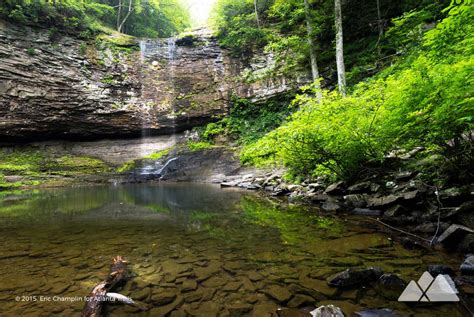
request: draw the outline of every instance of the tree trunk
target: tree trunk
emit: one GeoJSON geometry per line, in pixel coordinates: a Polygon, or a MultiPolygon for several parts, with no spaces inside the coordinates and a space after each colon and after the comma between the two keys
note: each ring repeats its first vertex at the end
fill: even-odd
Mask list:
{"type": "Polygon", "coordinates": [[[304,0],[304,7],[306,23],[307,33],[307,38],[309,46],[310,52],[310,60],[311,64],[312,78],[315,83],[315,86],[318,91],[316,96],[320,102],[322,97],[320,89],[319,74],[317,62],[316,45],[313,36],[313,28],[311,24],[310,8],[308,0],[304,0]]]}
{"type": "Polygon", "coordinates": [[[118,32],[122,32],[123,27],[128,18],[133,10],[132,8],[133,0],[129,0],[129,5],[127,14],[124,18],[120,24],[118,28],[118,32]]]}
{"type": "Polygon", "coordinates": [[[254,0],[254,8],[256,16],[256,20],[258,28],[260,28],[260,24],[258,11],[257,6],[257,0],[254,0]]]}
{"type": "Polygon", "coordinates": [[[119,30],[120,26],[120,22],[122,10],[122,0],[119,0],[118,7],[117,17],[116,24],[117,31],[121,31],[119,30]]]}
{"type": "Polygon", "coordinates": [[[342,19],[341,0],[335,0],[335,16],[336,38],[336,61],[337,65],[338,85],[339,91],[344,97],[346,93],[346,81],[344,60],[343,43],[343,34],[342,19]]]}
{"type": "Polygon", "coordinates": [[[381,15],[380,6],[380,0],[376,0],[377,12],[377,21],[379,33],[377,43],[376,45],[378,54],[380,57],[380,42],[383,36],[383,28],[381,15]]]}

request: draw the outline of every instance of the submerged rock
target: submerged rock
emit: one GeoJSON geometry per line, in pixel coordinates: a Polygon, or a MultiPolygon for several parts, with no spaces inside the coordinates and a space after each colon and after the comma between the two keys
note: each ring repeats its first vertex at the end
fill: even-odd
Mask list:
{"type": "Polygon", "coordinates": [[[276,313],[278,317],[313,317],[313,315],[308,311],[300,309],[290,308],[278,308],[276,313]]]}
{"type": "Polygon", "coordinates": [[[391,310],[387,308],[383,308],[385,309],[380,309],[366,310],[358,312],[355,312],[355,314],[361,317],[400,317],[391,310]]]}
{"type": "Polygon", "coordinates": [[[365,284],[378,280],[383,273],[383,272],[380,268],[371,267],[363,269],[346,269],[345,271],[337,273],[333,276],[329,277],[327,281],[328,285],[335,287],[342,288],[348,287],[365,284]]]}
{"type": "Polygon", "coordinates": [[[263,291],[264,293],[274,299],[280,303],[284,303],[288,301],[292,296],[292,294],[285,288],[281,286],[276,285],[272,285],[263,291]]]}

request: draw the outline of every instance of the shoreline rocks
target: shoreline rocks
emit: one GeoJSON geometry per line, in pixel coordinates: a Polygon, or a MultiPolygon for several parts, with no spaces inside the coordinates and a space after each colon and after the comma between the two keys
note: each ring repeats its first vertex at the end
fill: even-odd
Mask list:
{"type": "Polygon", "coordinates": [[[236,187],[253,190],[259,190],[271,196],[280,197],[287,197],[290,203],[305,203],[318,206],[323,212],[334,213],[345,212],[360,216],[381,217],[383,221],[394,226],[403,226],[405,231],[418,233],[430,240],[436,232],[439,243],[448,250],[464,252],[474,252],[474,231],[471,226],[474,221],[470,220],[474,211],[473,186],[453,187],[442,189],[437,193],[435,187],[430,187],[417,178],[419,173],[412,171],[401,171],[389,173],[380,179],[374,180],[375,176],[352,184],[348,184],[342,181],[327,185],[320,180],[315,181],[307,180],[299,184],[288,184],[283,179],[283,171],[257,172],[253,174],[239,175],[224,177],[221,183],[221,187],[236,187]],[[438,198],[442,204],[438,206],[438,198]],[[438,216],[441,221],[438,226],[438,216]]]}

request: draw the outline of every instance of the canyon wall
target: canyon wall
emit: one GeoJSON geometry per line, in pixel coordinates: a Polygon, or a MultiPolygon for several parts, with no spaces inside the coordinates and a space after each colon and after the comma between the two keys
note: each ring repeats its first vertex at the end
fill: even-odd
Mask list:
{"type": "Polygon", "coordinates": [[[206,30],[200,30],[178,39],[146,39],[140,40],[115,34],[100,37],[94,41],[85,41],[74,36],[57,34],[47,30],[16,26],[0,20],[0,142],[45,140],[50,139],[77,139],[88,140],[113,137],[138,136],[177,133],[208,122],[228,113],[232,95],[260,101],[295,89],[306,79],[269,78],[264,76],[250,81],[243,78],[249,74],[263,74],[267,68],[272,66],[271,54],[236,59],[219,46],[216,39],[206,30]]]}

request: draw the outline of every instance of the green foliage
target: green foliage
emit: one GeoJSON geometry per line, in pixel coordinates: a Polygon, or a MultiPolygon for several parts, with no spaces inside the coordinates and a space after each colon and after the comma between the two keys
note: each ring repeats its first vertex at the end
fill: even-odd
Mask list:
{"type": "Polygon", "coordinates": [[[213,147],[213,146],[211,143],[203,141],[198,142],[192,141],[188,141],[186,144],[187,148],[191,151],[199,151],[209,149],[213,147]]]}
{"type": "MultiPolygon", "coordinates": [[[[264,47],[267,43],[271,31],[266,28],[258,26],[256,16],[254,10],[254,5],[253,1],[245,0],[218,0],[214,8],[212,16],[212,23],[214,27],[218,32],[219,41],[221,45],[229,49],[236,55],[246,55],[255,50],[264,47]]],[[[259,1],[260,14],[264,14],[272,1],[259,1]]],[[[259,18],[265,20],[265,16],[259,16],[259,18]]]]}
{"type": "Polygon", "coordinates": [[[31,56],[35,56],[36,54],[36,50],[33,48],[31,47],[27,49],[27,54],[31,56]]]}
{"type": "MultiPolygon", "coordinates": [[[[119,4],[119,0],[27,0],[5,0],[0,3],[0,16],[7,18],[21,24],[34,25],[51,28],[65,32],[73,32],[84,38],[89,38],[102,30],[101,23],[116,29],[119,4]]],[[[119,20],[120,24],[128,14],[121,30],[125,33],[136,36],[146,36],[150,37],[175,35],[182,31],[190,25],[188,13],[179,0],[122,0],[121,5],[122,9],[119,20]],[[128,16],[129,2],[132,1],[131,11],[128,16]]]]}
{"type": "Polygon", "coordinates": [[[241,155],[242,162],[253,164],[266,164],[281,162],[288,167],[292,175],[328,175],[332,177],[347,178],[354,176],[370,163],[382,161],[387,152],[398,147],[424,146],[428,148],[434,148],[445,156],[457,170],[451,174],[461,177],[472,163],[473,151],[471,136],[474,115],[472,81],[474,66],[472,48],[465,45],[472,42],[474,16],[472,7],[467,2],[450,9],[449,16],[423,36],[423,45],[394,67],[388,69],[373,79],[355,86],[351,94],[344,98],[333,92],[325,92],[321,104],[316,100],[310,90],[294,100],[300,108],[287,123],[244,149],[241,155]]]}
{"type": "Polygon", "coordinates": [[[144,159],[155,160],[157,160],[169,154],[170,153],[170,149],[163,149],[165,150],[158,151],[144,157],[144,159]]]}
{"type": "Polygon", "coordinates": [[[248,144],[260,138],[268,132],[278,127],[288,116],[294,110],[288,104],[293,96],[287,95],[273,98],[263,103],[254,103],[249,99],[233,97],[230,113],[228,116],[217,122],[208,124],[202,133],[202,137],[207,140],[212,140],[214,136],[225,135],[237,138],[240,144],[248,144]]]}

